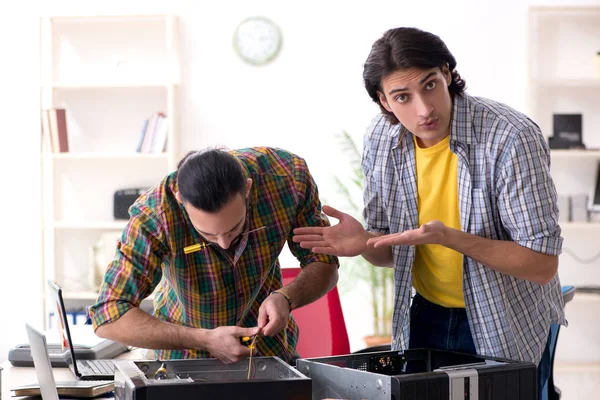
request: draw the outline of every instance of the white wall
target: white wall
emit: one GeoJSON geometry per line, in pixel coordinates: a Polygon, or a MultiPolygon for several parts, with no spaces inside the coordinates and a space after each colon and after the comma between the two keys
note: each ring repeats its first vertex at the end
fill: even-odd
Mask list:
{"type": "MultiPolygon", "coordinates": [[[[307,0],[301,3],[278,1],[238,1],[204,2],[173,0],[169,2],[143,0],[90,2],[56,1],[14,2],[0,14],[0,82],[4,144],[0,149],[4,192],[0,198],[2,206],[2,256],[0,285],[0,361],[6,358],[6,349],[24,338],[22,326],[28,315],[40,315],[41,238],[39,156],[39,103],[38,18],[42,15],[131,14],[174,13],[181,17],[183,60],[182,116],[183,150],[217,144],[233,147],[267,145],[287,148],[305,157],[320,187],[321,195],[335,205],[336,195],[331,184],[333,174],[342,173],[346,164],[335,147],[334,134],[346,129],[359,140],[367,125],[377,110],[362,87],[362,65],[373,41],[389,28],[403,25],[420,27],[440,35],[458,60],[458,70],[467,81],[469,93],[497,99],[525,112],[527,29],[527,5],[566,5],[570,2],[509,0],[494,2],[433,0],[428,2],[373,0],[352,5],[345,1],[307,0]],[[236,24],[246,17],[258,14],[268,16],[281,27],[284,37],[282,52],[273,64],[258,68],[246,65],[234,55],[231,43],[236,24]]],[[[361,339],[370,327],[356,310],[367,310],[364,298],[355,291],[342,297],[353,351],[362,347],[361,339]]],[[[600,4],[600,0],[591,0],[579,4],[600,4]]]]}

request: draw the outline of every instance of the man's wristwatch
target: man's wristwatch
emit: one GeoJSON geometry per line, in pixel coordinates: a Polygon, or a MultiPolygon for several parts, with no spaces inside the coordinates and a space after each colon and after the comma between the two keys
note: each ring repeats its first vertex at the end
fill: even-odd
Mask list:
{"type": "Polygon", "coordinates": [[[276,290],[272,292],[271,291],[271,295],[275,294],[279,294],[283,296],[287,301],[289,306],[289,310],[291,313],[292,309],[292,300],[289,295],[282,290],[280,289],[281,290],[276,290]]]}

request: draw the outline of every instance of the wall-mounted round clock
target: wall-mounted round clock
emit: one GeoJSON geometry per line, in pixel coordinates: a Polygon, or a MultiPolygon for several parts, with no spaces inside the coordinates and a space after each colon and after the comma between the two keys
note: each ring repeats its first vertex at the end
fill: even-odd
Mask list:
{"type": "Polygon", "coordinates": [[[280,51],[282,43],[282,35],[281,31],[277,25],[267,18],[260,16],[256,16],[245,19],[237,27],[233,39],[233,45],[236,52],[242,59],[248,63],[255,65],[263,65],[273,60],[280,51]]]}

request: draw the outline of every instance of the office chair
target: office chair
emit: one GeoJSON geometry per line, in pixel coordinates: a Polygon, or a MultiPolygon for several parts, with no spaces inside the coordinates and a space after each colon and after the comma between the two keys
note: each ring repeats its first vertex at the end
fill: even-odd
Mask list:
{"type": "MultiPolygon", "coordinates": [[[[300,332],[297,347],[297,351],[301,358],[307,358],[348,354],[350,350],[349,341],[338,292],[335,286],[331,291],[313,303],[291,311],[299,327],[300,332]]],[[[293,281],[299,274],[302,268],[281,268],[284,286],[293,281]]]]}
{"type": "MultiPolygon", "coordinates": [[[[561,390],[555,386],[553,377],[555,353],[556,349],[557,341],[560,329],[560,324],[552,324],[550,328],[550,334],[549,338],[550,342],[550,372],[548,380],[542,390],[541,400],[559,400],[561,396],[561,390]]],[[[563,299],[565,304],[573,299],[576,289],[574,286],[563,286],[562,289],[563,299]]]]}

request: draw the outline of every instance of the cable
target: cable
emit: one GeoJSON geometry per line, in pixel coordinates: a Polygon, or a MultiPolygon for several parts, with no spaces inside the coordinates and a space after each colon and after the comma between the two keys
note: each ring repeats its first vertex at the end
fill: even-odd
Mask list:
{"type": "Polygon", "coordinates": [[[593,257],[585,259],[579,258],[575,252],[567,248],[563,248],[563,250],[566,254],[570,255],[573,259],[579,263],[584,264],[590,264],[600,259],[600,252],[593,256],[593,257]]]}
{"type": "Polygon", "coordinates": [[[255,347],[255,342],[259,335],[255,335],[251,343],[248,347],[250,349],[250,353],[248,369],[248,374],[247,379],[250,380],[252,369],[252,364],[253,366],[252,360],[253,354],[255,347]]]}

